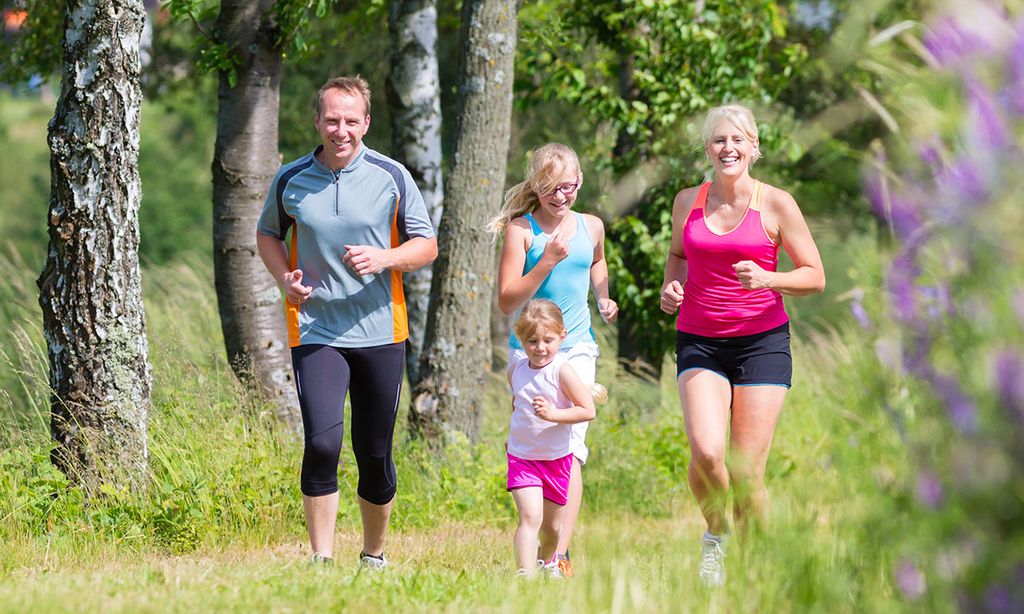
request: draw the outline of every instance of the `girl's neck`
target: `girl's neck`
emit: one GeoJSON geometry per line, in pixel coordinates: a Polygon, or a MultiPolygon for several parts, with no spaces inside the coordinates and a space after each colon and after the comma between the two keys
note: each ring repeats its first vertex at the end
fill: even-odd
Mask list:
{"type": "Polygon", "coordinates": [[[560,218],[554,217],[547,214],[542,207],[539,207],[531,213],[531,214],[538,225],[545,234],[550,234],[556,230],[559,226],[565,225],[563,228],[563,235],[568,231],[572,231],[568,224],[569,220],[575,220],[572,210],[568,211],[564,217],[560,218]]]}

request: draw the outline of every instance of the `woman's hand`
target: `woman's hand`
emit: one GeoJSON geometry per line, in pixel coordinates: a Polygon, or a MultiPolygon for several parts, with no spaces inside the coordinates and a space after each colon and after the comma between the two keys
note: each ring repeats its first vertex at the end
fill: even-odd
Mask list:
{"type": "Polygon", "coordinates": [[[669,314],[673,314],[677,312],[683,300],[683,290],[682,285],[679,281],[673,280],[663,288],[660,300],[660,307],[662,311],[669,314]]]}
{"type": "Polygon", "coordinates": [[[765,288],[772,288],[771,283],[775,274],[765,270],[757,264],[749,260],[745,260],[734,263],[733,268],[743,288],[749,290],[755,290],[765,288]]]}

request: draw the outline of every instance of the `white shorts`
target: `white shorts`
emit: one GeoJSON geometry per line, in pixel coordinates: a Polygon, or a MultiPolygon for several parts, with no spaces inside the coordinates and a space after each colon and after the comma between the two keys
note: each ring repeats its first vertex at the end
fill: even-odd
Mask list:
{"type": "MultiPolygon", "coordinates": [[[[596,382],[596,364],[599,353],[598,345],[593,342],[580,342],[569,348],[561,350],[566,353],[567,362],[571,365],[585,385],[589,387],[596,382]]],[[[585,443],[585,437],[590,421],[573,424],[571,430],[570,451],[579,461],[581,465],[586,463],[589,451],[585,443]]],[[[509,364],[526,357],[524,350],[520,348],[509,348],[509,364]]]]}

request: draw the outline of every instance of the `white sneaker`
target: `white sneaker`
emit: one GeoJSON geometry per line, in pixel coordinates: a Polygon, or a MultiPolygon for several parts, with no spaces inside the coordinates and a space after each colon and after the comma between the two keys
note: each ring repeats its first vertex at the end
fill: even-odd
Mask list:
{"type": "Polygon", "coordinates": [[[703,537],[699,575],[703,585],[710,587],[719,587],[724,584],[725,578],[724,560],[725,556],[722,538],[714,539],[706,532],[703,537]]]}
{"type": "Polygon", "coordinates": [[[537,561],[541,566],[541,570],[545,577],[553,579],[563,579],[564,576],[557,559],[547,563],[541,561],[537,561]]]}
{"type": "Polygon", "coordinates": [[[376,556],[371,555],[361,552],[359,558],[359,567],[365,569],[380,571],[384,569],[388,566],[388,562],[384,555],[376,556]]]}
{"type": "Polygon", "coordinates": [[[314,552],[310,558],[311,564],[318,565],[324,565],[328,566],[333,564],[333,559],[319,552],[314,552]]]}

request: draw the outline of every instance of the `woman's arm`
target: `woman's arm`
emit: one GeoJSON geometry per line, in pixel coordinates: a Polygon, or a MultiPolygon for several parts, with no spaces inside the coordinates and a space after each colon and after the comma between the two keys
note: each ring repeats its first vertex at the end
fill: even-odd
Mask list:
{"type": "Polygon", "coordinates": [[[781,244],[794,263],[793,270],[782,272],[766,271],[752,261],[743,261],[733,264],[743,288],[750,289],[768,288],[786,295],[799,296],[820,293],[825,289],[826,281],[822,261],[814,240],[799,207],[791,195],[783,190],[769,187],[766,202],[769,218],[765,221],[772,226],[781,244]]]}
{"type": "Polygon", "coordinates": [[[683,286],[687,273],[687,263],[682,243],[682,230],[699,188],[682,189],[676,196],[673,203],[672,222],[672,237],[667,256],[664,273],[660,303],[661,310],[669,314],[673,314],[677,312],[683,300],[683,286]]]}

